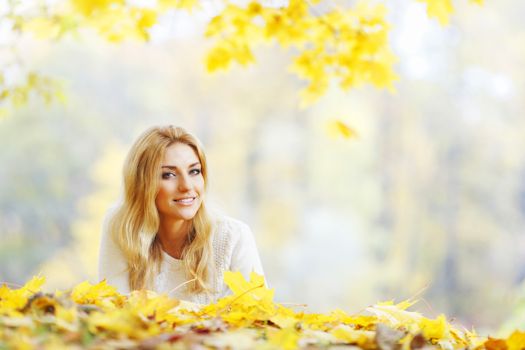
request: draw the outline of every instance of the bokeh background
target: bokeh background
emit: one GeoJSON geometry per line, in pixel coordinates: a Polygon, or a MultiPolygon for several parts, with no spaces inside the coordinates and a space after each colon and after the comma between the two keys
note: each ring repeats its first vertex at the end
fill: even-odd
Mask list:
{"type": "Polygon", "coordinates": [[[249,224],[254,232],[270,287],[275,288],[277,301],[308,304],[307,310],[326,312],[335,308],[355,313],[378,301],[414,298],[421,301],[413,307],[431,317],[441,313],[484,334],[506,334],[510,328],[525,327],[525,64],[525,2],[518,0],[487,1],[483,8],[459,1],[450,25],[444,28],[426,16],[423,4],[401,0],[390,3],[389,17],[392,22],[391,43],[398,58],[396,94],[369,87],[342,92],[335,86],[312,107],[300,110],[298,92],[305,84],[289,73],[290,53],[274,45],[256,51],[256,65],[211,75],[205,72],[203,60],[210,43],[202,37],[207,17],[179,12],[157,27],[149,43],[126,42],[115,46],[89,33],[57,42],[41,41],[28,36],[17,37],[16,47],[25,61],[23,66],[60,79],[65,87],[67,102],[47,104],[36,97],[0,118],[0,281],[21,284],[37,273],[45,276],[47,290],[65,289],[85,279],[95,283],[101,222],[107,209],[120,197],[122,160],[134,139],[150,125],[171,124],[183,126],[198,136],[205,145],[211,170],[210,199],[216,208],[249,224]],[[334,135],[328,125],[336,118],[356,129],[358,137],[348,139],[334,135]]]}

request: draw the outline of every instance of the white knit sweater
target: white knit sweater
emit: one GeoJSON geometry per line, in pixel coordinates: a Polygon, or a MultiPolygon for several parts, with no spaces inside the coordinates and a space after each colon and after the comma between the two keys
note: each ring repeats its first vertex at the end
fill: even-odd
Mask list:
{"type": "MultiPolygon", "coordinates": [[[[209,282],[211,288],[214,292],[209,293],[204,292],[196,294],[188,293],[185,287],[174,289],[184,283],[187,279],[184,273],[182,260],[176,259],[164,252],[162,254],[162,261],[160,273],[155,277],[153,290],[159,293],[166,293],[170,296],[179,299],[201,304],[207,304],[215,301],[219,298],[229,294],[229,289],[224,283],[223,278],[224,270],[240,271],[247,280],[252,271],[264,275],[258,252],[253,235],[249,227],[240,221],[227,217],[221,217],[216,223],[212,238],[213,251],[216,268],[216,273],[211,275],[209,282]]],[[[99,280],[106,279],[108,284],[115,286],[120,293],[130,293],[127,263],[120,249],[109,235],[106,222],[102,231],[102,235],[99,259],[99,280]]]]}

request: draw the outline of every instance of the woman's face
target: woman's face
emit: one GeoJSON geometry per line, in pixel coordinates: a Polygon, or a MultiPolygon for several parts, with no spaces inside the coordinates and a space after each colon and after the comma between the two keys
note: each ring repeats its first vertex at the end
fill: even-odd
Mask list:
{"type": "Polygon", "coordinates": [[[155,202],[161,219],[190,220],[194,217],[201,205],[204,192],[204,179],[201,172],[201,165],[198,157],[192,147],[182,143],[176,143],[166,148],[165,154],[162,163],[160,186],[155,202]]]}

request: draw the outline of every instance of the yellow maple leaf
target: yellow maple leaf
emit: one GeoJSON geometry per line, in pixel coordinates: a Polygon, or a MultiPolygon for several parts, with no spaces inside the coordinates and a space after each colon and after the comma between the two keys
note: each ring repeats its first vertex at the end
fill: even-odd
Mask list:
{"type": "Polygon", "coordinates": [[[115,287],[107,284],[106,280],[100,281],[100,283],[93,285],[87,281],[85,281],[79,284],[72,290],[71,295],[71,299],[75,302],[79,304],[92,304],[104,307],[114,307],[114,302],[109,298],[112,297],[117,300],[122,297],[117,291],[115,287]]]}
{"type": "Polygon", "coordinates": [[[440,340],[449,336],[449,326],[444,315],[441,314],[434,320],[423,317],[420,322],[420,326],[424,336],[428,339],[440,340]]]}
{"type": "Polygon", "coordinates": [[[301,318],[301,323],[305,325],[309,328],[316,330],[321,330],[325,331],[333,328],[333,324],[337,322],[337,317],[332,314],[326,315],[328,314],[304,314],[301,318]]]}
{"type": "Polygon", "coordinates": [[[297,324],[298,320],[297,315],[291,309],[280,306],[277,310],[275,315],[270,318],[270,320],[282,329],[287,328],[293,327],[297,324]]]}
{"type": "Polygon", "coordinates": [[[213,48],[209,51],[205,59],[207,71],[210,73],[221,69],[225,69],[229,68],[232,58],[231,51],[228,46],[223,43],[219,43],[213,48]]]}
{"type": "Polygon", "coordinates": [[[522,332],[518,330],[516,330],[508,337],[506,341],[508,348],[508,350],[521,350],[525,348],[525,332],[522,332]]]}
{"type": "Polygon", "coordinates": [[[451,0],[418,0],[418,1],[426,3],[427,7],[427,13],[430,18],[437,18],[441,25],[447,25],[449,22],[449,16],[454,12],[454,8],[451,0]]]}
{"type": "Polygon", "coordinates": [[[345,312],[341,310],[337,309],[330,314],[335,317],[337,321],[349,325],[351,325],[357,329],[369,329],[377,323],[377,318],[373,316],[361,315],[349,315],[345,312]]]}
{"type": "Polygon", "coordinates": [[[260,288],[263,288],[265,283],[263,276],[259,275],[253,271],[250,276],[250,281],[247,281],[243,276],[241,272],[237,271],[236,272],[230,271],[226,271],[224,274],[224,281],[230,289],[235,295],[239,295],[244,293],[249,290],[253,290],[255,291],[260,288]]]}
{"type": "Polygon", "coordinates": [[[34,276],[31,280],[26,283],[20,290],[21,293],[27,297],[40,291],[42,286],[45,282],[45,278],[40,276],[34,276]]]}
{"type": "Polygon", "coordinates": [[[395,304],[393,300],[389,300],[389,301],[380,302],[375,305],[378,306],[393,306],[398,309],[402,310],[406,310],[407,309],[416,303],[415,301],[405,300],[396,304],[395,304]]]}
{"type": "Polygon", "coordinates": [[[240,64],[243,65],[247,65],[255,62],[255,59],[249,45],[245,43],[237,43],[233,45],[232,56],[232,58],[240,64]]]}
{"type": "Polygon", "coordinates": [[[357,137],[357,133],[354,129],[350,127],[344,122],[340,120],[331,120],[326,124],[328,134],[333,138],[337,138],[342,137],[346,139],[357,137]]]}
{"type": "Polygon", "coordinates": [[[179,305],[179,300],[171,298],[164,294],[159,295],[150,291],[142,290],[140,291],[133,291],[127,299],[127,305],[133,309],[139,314],[144,317],[154,319],[158,322],[166,320],[170,311],[174,308],[179,305]]]}
{"type": "Polygon", "coordinates": [[[4,314],[17,317],[23,316],[22,315],[19,310],[23,308],[26,305],[29,298],[36,293],[40,291],[41,287],[45,281],[45,277],[35,276],[23,286],[21,288],[12,290],[5,284],[0,287],[0,314],[4,314]]]}
{"type": "Polygon", "coordinates": [[[234,294],[221,299],[216,303],[205,306],[196,314],[201,316],[210,315],[215,317],[219,316],[225,321],[232,325],[239,326],[246,326],[251,324],[256,321],[266,321],[275,315],[276,306],[273,302],[274,291],[266,288],[263,276],[252,271],[250,281],[246,281],[240,272],[225,271],[224,280],[234,294]]]}
{"type": "Polygon", "coordinates": [[[56,323],[59,329],[70,331],[78,331],[79,324],[78,323],[78,315],[76,307],[64,307],[58,304],[55,311],[56,323]]]}
{"type": "Polygon", "coordinates": [[[356,330],[346,325],[339,325],[330,332],[333,336],[346,342],[346,343],[355,344],[363,348],[368,348],[374,341],[375,332],[362,330],[356,330]]]}
{"type": "Polygon", "coordinates": [[[323,96],[328,89],[329,84],[329,80],[328,76],[324,74],[318,77],[316,77],[314,81],[313,79],[307,87],[300,91],[300,101],[299,108],[305,108],[311,105],[317,101],[322,96],[323,96]]]}
{"type": "Polygon", "coordinates": [[[211,37],[215,36],[219,34],[224,30],[225,30],[225,26],[226,26],[224,18],[222,15],[218,15],[214,17],[213,17],[208,24],[207,24],[205,33],[205,37],[211,37]]]}
{"type": "Polygon", "coordinates": [[[297,349],[300,336],[297,330],[293,327],[289,327],[271,332],[269,332],[268,337],[270,344],[277,345],[280,349],[287,350],[292,350],[297,349]]]}
{"type": "Polygon", "coordinates": [[[107,310],[104,312],[93,312],[89,314],[88,321],[88,326],[91,332],[95,334],[102,330],[115,333],[134,337],[135,338],[140,338],[139,333],[143,328],[141,321],[130,309],[115,309],[113,310],[107,310]]]}
{"type": "Polygon", "coordinates": [[[132,16],[136,18],[136,27],[139,33],[143,36],[145,40],[149,39],[149,34],[148,30],[155,24],[157,23],[157,12],[149,9],[133,9],[132,16]]]}
{"type": "Polygon", "coordinates": [[[112,5],[121,5],[125,4],[125,0],[71,0],[73,7],[85,16],[90,16],[97,12],[103,11],[112,5]]]}
{"type": "Polygon", "coordinates": [[[201,7],[201,5],[199,1],[197,0],[182,0],[179,8],[185,9],[191,12],[194,9],[200,9],[201,7]]]}
{"type": "Polygon", "coordinates": [[[266,305],[273,305],[273,301],[274,291],[266,288],[265,285],[264,277],[254,272],[250,273],[250,281],[245,280],[241,272],[237,271],[236,272],[226,271],[224,274],[224,280],[230,289],[234,294],[233,296],[235,300],[240,301],[246,305],[253,305],[258,304],[261,306],[266,305]]]}
{"type": "MultiPolygon", "coordinates": [[[[180,324],[184,322],[178,322],[181,318],[173,314],[174,308],[179,304],[178,300],[169,298],[166,294],[159,295],[154,292],[146,290],[134,291],[127,297],[119,308],[107,308],[101,311],[96,311],[91,313],[88,318],[88,326],[91,332],[95,333],[102,331],[118,336],[125,335],[132,339],[144,339],[161,333],[167,329],[171,329],[171,325],[175,323],[180,324]]],[[[191,321],[196,322],[195,318],[191,321]]]]}
{"type": "Polygon", "coordinates": [[[18,293],[9,289],[5,284],[0,289],[0,314],[6,314],[13,315],[18,314],[17,310],[23,307],[27,301],[27,299],[18,293]]]}
{"type": "Polygon", "coordinates": [[[262,14],[264,9],[261,5],[260,3],[252,1],[253,2],[250,2],[247,8],[247,12],[250,17],[260,15],[262,14]]]}
{"type": "Polygon", "coordinates": [[[394,305],[393,301],[382,302],[365,309],[377,317],[379,322],[382,322],[392,326],[396,327],[402,324],[408,329],[419,329],[419,322],[422,317],[419,313],[408,311],[405,310],[415,303],[411,301],[407,300],[394,305]]]}

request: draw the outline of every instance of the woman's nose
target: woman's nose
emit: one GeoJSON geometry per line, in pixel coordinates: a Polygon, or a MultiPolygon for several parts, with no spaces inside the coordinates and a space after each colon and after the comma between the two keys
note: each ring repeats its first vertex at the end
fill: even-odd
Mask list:
{"type": "Polygon", "coordinates": [[[181,191],[188,191],[191,187],[190,179],[186,176],[184,175],[179,177],[178,186],[178,190],[181,191]]]}

